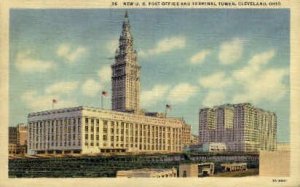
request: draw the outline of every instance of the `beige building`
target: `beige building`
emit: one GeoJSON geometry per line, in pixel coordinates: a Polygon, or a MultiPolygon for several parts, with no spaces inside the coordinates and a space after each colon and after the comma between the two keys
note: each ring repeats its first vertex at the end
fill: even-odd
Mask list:
{"type": "Polygon", "coordinates": [[[204,163],[200,163],[198,164],[194,163],[180,164],[179,167],[179,177],[198,177],[205,176],[214,175],[214,163],[210,162],[206,162],[204,163]]]}
{"type": "Polygon", "coordinates": [[[9,127],[9,155],[21,154],[25,154],[27,150],[27,128],[26,124],[21,123],[14,127],[9,127]]]}
{"type": "Polygon", "coordinates": [[[167,169],[156,169],[144,168],[144,169],[126,170],[117,171],[117,177],[129,177],[127,178],[136,177],[140,177],[147,178],[149,177],[160,178],[177,177],[177,171],[175,168],[167,169]]]}
{"type": "Polygon", "coordinates": [[[180,164],[179,167],[179,177],[198,177],[198,164],[180,164]]]}
{"type": "Polygon", "coordinates": [[[184,122],[182,130],[182,142],[183,146],[187,146],[190,145],[191,139],[191,126],[186,124],[184,123],[186,122],[184,122]]]}
{"type": "Polygon", "coordinates": [[[190,145],[195,145],[199,144],[199,136],[191,134],[190,143],[190,145]]]}
{"type": "Polygon", "coordinates": [[[112,110],[124,112],[128,112],[139,113],[140,111],[139,101],[140,101],[140,67],[137,62],[137,53],[135,49],[134,51],[133,44],[133,38],[130,29],[130,25],[128,17],[127,12],[126,12],[124,21],[123,22],[121,35],[119,39],[119,46],[116,51],[115,58],[115,62],[112,66],[112,110]]]}
{"type": "Polygon", "coordinates": [[[27,128],[26,124],[21,123],[16,126],[14,127],[9,127],[9,143],[11,144],[22,145],[26,145],[27,143],[27,128]]]}
{"type": "Polygon", "coordinates": [[[183,148],[183,142],[182,142],[184,122],[180,119],[174,118],[163,118],[106,110],[102,110],[97,108],[85,107],[76,107],[32,113],[28,115],[28,124],[29,139],[28,150],[31,154],[42,153],[93,153],[116,152],[126,152],[130,151],[139,152],[181,152],[183,148]]]}
{"type": "Polygon", "coordinates": [[[206,108],[200,109],[199,116],[199,137],[200,143],[219,142],[225,143],[229,151],[254,152],[261,150],[276,150],[277,121],[276,113],[266,111],[255,107],[249,103],[242,103],[240,104],[230,104],[218,106],[211,108],[206,108]]]}

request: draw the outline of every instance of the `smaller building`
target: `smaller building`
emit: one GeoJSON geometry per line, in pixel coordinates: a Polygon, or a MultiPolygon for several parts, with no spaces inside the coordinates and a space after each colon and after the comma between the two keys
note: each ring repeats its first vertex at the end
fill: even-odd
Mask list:
{"type": "Polygon", "coordinates": [[[8,146],[9,154],[10,156],[20,154],[26,154],[27,152],[27,128],[26,124],[21,123],[14,127],[9,127],[9,148],[8,146]]]}
{"type": "Polygon", "coordinates": [[[247,169],[247,163],[225,163],[221,164],[221,166],[224,172],[240,171],[246,171],[247,169]]]}
{"type": "Polygon", "coordinates": [[[213,153],[220,152],[225,152],[227,149],[225,144],[223,143],[205,143],[203,144],[198,144],[186,146],[184,149],[184,151],[189,152],[209,152],[213,153]]]}
{"type": "Polygon", "coordinates": [[[197,145],[199,143],[198,138],[199,140],[199,136],[192,134],[191,133],[190,144],[191,145],[197,145]]]}
{"type": "Polygon", "coordinates": [[[180,164],[179,167],[179,177],[200,177],[212,175],[214,174],[214,163],[210,162],[206,162],[208,163],[203,163],[197,164],[193,163],[187,164],[180,164]]]}
{"type": "Polygon", "coordinates": [[[203,146],[203,152],[222,152],[226,151],[226,147],[225,143],[212,142],[210,143],[204,143],[203,146]]]}
{"type": "Polygon", "coordinates": [[[179,177],[198,177],[198,164],[180,164],[179,167],[179,177]]]}
{"type": "Polygon", "coordinates": [[[12,143],[9,143],[9,155],[16,155],[17,153],[17,145],[12,143]]]}
{"type": "Polygon", "coordinates": [[[210,162],[205,162],[207,163],[202,163],[198,164],[198,177],[203,176],[209,176],[214,175],[214,163],[210,162]]]}
{"type": "Polygon", "coordinates": [[[155,169],[145,168],[143,169],[125,170],[117,171],[116,177],[126,177],[130,178],[133,177],[150,178],[148,177],[160,178],[177,177],[177,171],[175,168],[167,169],[155,169]]]}

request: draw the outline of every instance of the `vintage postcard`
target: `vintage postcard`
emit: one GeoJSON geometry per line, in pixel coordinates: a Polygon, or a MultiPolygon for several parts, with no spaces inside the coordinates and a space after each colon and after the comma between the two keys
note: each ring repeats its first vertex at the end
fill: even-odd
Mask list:
{"type": "Polygon", "coordinates": [[[226,185],[235,186],[242,183],[246,186],[299,186],[299,116],[299,54],[299,2],[274,0],[199,1],[142,1],[47,1],[5,1],[1,3],[1,114],[3,130],[0,137],[3,143],[1,157],[1,186],[70,186],[75,184],[96,186],[100,185],[115,186],[189,186],[204,185],[215,186],[226,185]]]}

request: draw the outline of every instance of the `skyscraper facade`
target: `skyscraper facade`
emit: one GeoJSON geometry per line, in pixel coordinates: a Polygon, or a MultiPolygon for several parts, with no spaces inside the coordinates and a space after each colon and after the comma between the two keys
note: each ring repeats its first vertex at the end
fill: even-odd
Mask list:
{"type": "Polygon", "coordinates": [[[140,67],[137,62],[137,53],[135,49],[134,51],[133,44],[133,38],[130,29],[130,25],[127,12],[126,12],[124,21],[123,22],[121,35],[119,39],[119,46],[116,52],[115,58],[115,62],[112,66],[112,110],[124,112],[128,112],[139,113],[140,84],[140,67]]]}
{"type": "Polygon", "coordinates": [[[211,108],[201,108],[199,114],[199,137],[200,143],[221,142],[225,143],[229,151],[250,152],[256,152],[260,150],[269,150],[271,151],[276,150],[277,118],[275,113],[266,111],[255,107],[249,103],[242,103],[240,104],[230,104],[218,106],[211,108]]]}

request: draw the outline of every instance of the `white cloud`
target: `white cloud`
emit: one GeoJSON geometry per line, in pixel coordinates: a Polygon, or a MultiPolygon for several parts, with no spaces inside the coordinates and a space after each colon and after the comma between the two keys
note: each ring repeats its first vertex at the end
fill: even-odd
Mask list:
{"type": "Polygon", "coordinates": [[[169,89],[169,86],[165,85],[163,85],[157,84],[159,85],[155,85],[151,90],[142,91],[141,96],[141,103],[145,106],[149,106],[157,103],[157,102],[162,100],[166,94],[169,89]]]}
{"type": "Polygon", "coordinates": [[[235,71],[233,73],[234,78],[235,78],[239,81],[251,81],[256,75],[263,67],[265,65],[275,56],[275,51],[276,50],[272,49],[271,50],[260,53],[253,56],[245,67],[235,71]]]}
{"type": "Polygon", "coordinates": [[[78,82],[76,81],[69,81],[71,82],[61,81],[63,82],[58,82],[53,84],[49,86],[45,89],[45,93],[50,94],[59,94],[70,93],[76,89],[78,88],[78,82]]]}
{"type": "Polygon", "coordinates": [[[233,77],[238,85],[242,88],[242,92],[236,93],[233,97],[233,102],[250,102],[257,103],[261,101],[266,101],[275,102],[281,99],[285,95],[287,91],[287,87],[283,81],[284,79],[289,73],[288,69],[284,68],[266,68],[265,65],[269,63],[276,54],[274,49],[257,54],[256,54],[251,58],[246,66],[240,69],[233,72],[233,77]]]}
{"type": "Polygon", "coordinates": [[[221,90],[215,90],[208,92],[208,93],[205,97],[202,103],[204,106],[208,106],[212,107],[210,106],[220,105],[224,103],[225,99],[225,93],[221,90]]]}
{"type": "Polygon", "coordinates": [[[45,72],[55,68],[56,66],[56,64],[55,63],[51,61],[47,61],[36,59],[32,57],[32,52],[28,50],[27,51],[21,52],[17,54],[15,65],[16,67],[19,71],[28,73],[31,72],[45,72]]]}
{"type": "Polygon", "coordinates": [[[177,103],[181,103],[187,101],[190,97],[194,96],[197,92],[197,87],[189,84],[187,83],[180,83],[170,90],[168,97],[168,101],[173,104],[177,103]]]}
{"type": "Polygon", "coordinates": [[[107,50],[112,54],[114,54],[116,50],[118,47],[118,45],[119,41],[117,40],[112,40],[108,42],[107,41],[106,46],[107,50]]]}
{"type": "Polygon", "coordinates": [[[199,64],[203,63],[203,62],[207,56],[211,53],[211,51],[207,49],[206,49],[204,50],[203,50],[197,53],[191,57],[190,62],[192,64],[199,64]]]}
{"type": "Polygon", "coordinates": [[[220,46],[219,59],[221,63],[222,64],[226,65],[235,63],[236,62],[241,58],[243,53],[244,41],[239,38],[234,38],[233,40],[224,42],[220,46]]]}
{"type": "Polygon", "coordinates": [[[81,46],[77,47],[74,47],[69,44],[63,43],[65,44],[61,44],[57,49],[56,54],[60,57],[66,60],[67,63],[73,63],[80,59],[85,53],[86,55],[87,49],[81,46]]]}
{"type": "Polygon", "coordinates": [[[144,51],[140,51],[139,55],[142,57],[145,56],[157,55],[163,53],[169,52],[176,49],[181,49],[185,47],[186,45],[186,41],[185,37],[181,36],[172,36],[174,37],[165,38],[161,40],[156,44],[154,48],[144,51]]]}
{"type": "Polygon", "coordinates": [[[54,108],[72,107],[77,105],[76,101],[73,100],[68,98],[69,99],[63,99],[58,95],[52,94],[48,94],[40,95],[35,91],[28,91],[24,93],[23,94],[21,97],[22,100],[30,110],[37,111],[44,110],[48,110],[52,109],[52,100],[56,98],[57,102],[54,106],[54,108]]]}
{"type": "Polygon", "coordinates": [[[276,69],[270,69],[262,71],[250,80],[246,81],[243,81],[242,84],[244,84],[244,88],[243,92],[237,94],[233,97],[233,101],[236,102],[250,102],[257,103],[261,101],[266,101],[275,102],[281,99],[286,93],[288,89],[287,85],[283,82],[284,77],[288,75],[289,73],[288,69],[282,69],[278,68],[276,69]]]}
{"type": "Polygon", "coordinates": [[[101,82],[106,83],[110,81],[111,80],[112,72],[111,67],[109,66],[104,66],[98,71],[98,75],[100,78],[101,82]]]}
{"type": "Polygon", "coordinates": [[[229,76],[228,78],[224,72],[218,72],[211,75],[205,77],[201,77],[199,80],[200,85],[204,87],[205,88],[215,88],[213,89],[219,88],[223,88],[228,86],[232,84],[232,80],[229,76]]]}
{"type": "Polygon", "coordinates": [[[268,65],[276,54],[276,50],[273,49],[266,51],[253,55],[245,66],[227,73],[223,72],[218,72],[208,76],[200,78],[199,81],[200,85],[208,92],[204,97],[202,104],[206,106],[220,105],[226,102],[240,103],[241,102],[250,102],[256,104],[263,102],[276,102],[283,98],[288,91],[288,87],[284,81],[289,74],[288,68],[272,68],[268,65]]]}
{"type": "Polygon", "coordinates": [[[89,79],[87,80],[83,83],[81,90],[82,88],[82,92],[84,95],[92,97],[97,95],[98,93],[100,97],[100,92],[99,92],[101,89],[100,83],[96,81],[93,79],[89,79]]]}

